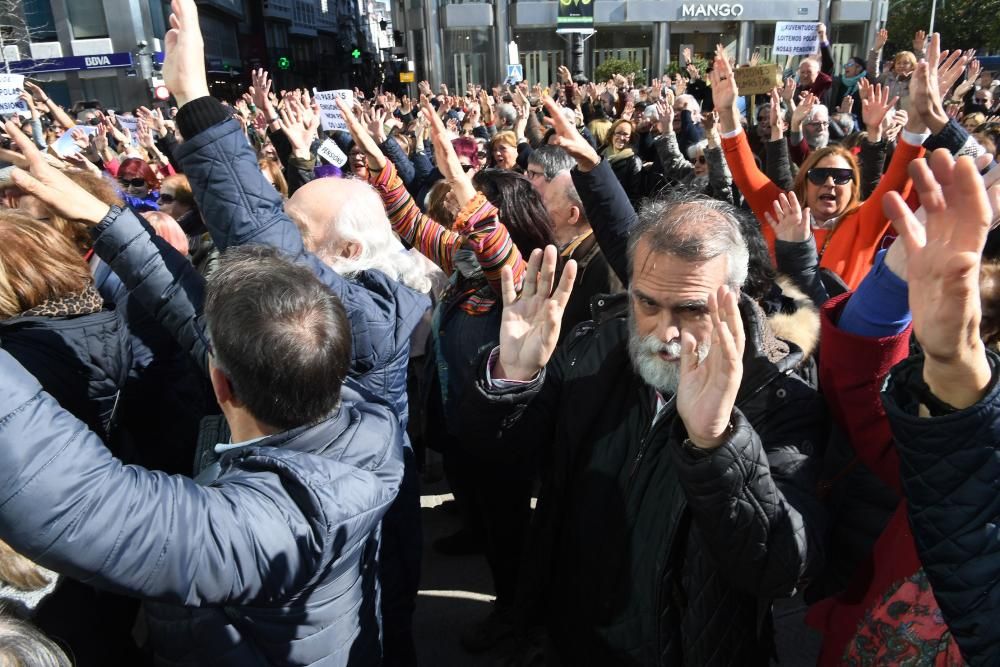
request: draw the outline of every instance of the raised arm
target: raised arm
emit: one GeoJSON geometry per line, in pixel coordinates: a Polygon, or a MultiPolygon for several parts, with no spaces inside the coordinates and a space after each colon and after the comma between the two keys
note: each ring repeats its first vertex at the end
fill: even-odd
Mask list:
{"type": "Polygon", "coordinates": [[[627,245],[629,232],[637,221],[637,215],[609,163],[601,158],[594,147],[565,119],[556,103],[546,96],[544,103],[556,133],[550,140],[551,144],[560,146],[577,161],[577,166],[571,172],[573,183],[582,200],[599,246],[603,254],[623,285],[628,285],[627,245]]]}

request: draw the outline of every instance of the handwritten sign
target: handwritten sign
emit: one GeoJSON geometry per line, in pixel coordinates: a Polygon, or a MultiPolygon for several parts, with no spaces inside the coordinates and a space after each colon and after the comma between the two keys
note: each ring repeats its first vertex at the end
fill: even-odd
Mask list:
{"type": "Polygon", "coordinates": [[[751,67],[739,67],[734,72],[734,76],[740,95],[746,95],[768,94],[774,87],[782,85],[781,70],[777,64],[765,64],[751,67]]]}
{"type": "Polygon", "coordinates": [[[333,139],[328,138],[321,144],[317,150],[317,155],[325,160],[329,163],[339,168],[344,166],[347,161],[347,157],[333,139]]]}
{"type": "Polygon", "coordinates": [[[777,22],[775,29],[775,39],[772,55],[777,56],[801,56],[819,52],[818,23],[777,22]]]}
{"type": "Polygon", "coordinates": [[[6,116],[10,116],[16,113],[26,111],[27,107],[19,98],[23,88],[24,76],[17,74],[0,74],[0,115],[6,116]]]}
{"type": "Polygon", "coordinates": [[[342,99],[347,105],[352,105],[354,100],[353,90],[345,90],[318,91],[314,90],[314,96],[321,111],[321,127],[322,131],[338,130],[347,131],[347,124],[335,103],[337,99],[342,99]]]}

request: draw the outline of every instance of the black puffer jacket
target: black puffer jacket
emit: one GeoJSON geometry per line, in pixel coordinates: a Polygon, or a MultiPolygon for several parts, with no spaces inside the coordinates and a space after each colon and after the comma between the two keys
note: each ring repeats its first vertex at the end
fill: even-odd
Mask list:
{"type": "Polygon", "coordinates": [[[748,334],[744,378],[733,417],[735,429],[730,440],[714,452],[693,452],[682,446],[686,435],[671,402],[654,422],[656,395],[632,369],[627,350],[628,327],[622,316],[580,326],[564,343],[536,382],[504,389],[492,388],[483,369],[464,406],[463,442],[475,444],[475,455],[504,461],[538,457],[542,461],[543,487],[532,534],[532,570],[521,582],[540,599],[526,601],[532,619],[545,627],[564,665],[767,665],[772,641],[766,623],[772,598],[790,595],[821,566],[822,511],[814,493],[826,428],[826,411],[817,393],[791,373],[802,354],[771,337],[759,310],[745,297],[741,305],[748,334]]]}
{"type": "Polygon", "coordinates": [[[970,665],[996,666],[1000,660],[1000,625],[996,622],[1000,611],[1000,495],[997,488],[1000,472],[1000,358],[990,352],[993,380],[985,396],[974,406],[946,416],[927,418],[917,417],[924,358],[912,357],[894,368],[882,396],[899,454],[903,487],[909,506],[909,516],[917,549],[943,615],[963,655],[970,665]]]}
{"type": "Polygon", "coordinates": [[[119,398],[119,392],[125,384],[132,361],[128,330],[117,311],[105,311],[64,317],[22,316],[0,321],[0,346],[18,360],[62,406],[108,442],[112,416],[119,398]]]}

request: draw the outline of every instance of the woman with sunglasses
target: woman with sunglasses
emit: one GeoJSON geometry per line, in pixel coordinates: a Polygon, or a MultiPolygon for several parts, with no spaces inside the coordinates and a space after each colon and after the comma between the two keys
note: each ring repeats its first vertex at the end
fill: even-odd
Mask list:
{"type": "MultiPolygon", "coordinates": [[[[897,145],[888,169],[871,197],[860,203],[860,170],[855,157],[841,146],[829,146],[812,152],[802,165],[794,182],[793,191],[804,209],[811,215],[811,228],[819,258],[819,266],[838,275],[850,290],[856,288],[869,269],[889,225],[881,207],[882,197],[891,190],[907,197],[911,185],[907,170],[907,164],[923,155],[924,125],[919,113],[912,113],[897,145]]],[[[741,128],[736,103],[738,91],[725,50],[720,49],[716,55],[712,79],[713,100],[720,119],[725,156],[733,174],[733,180],[757,218],[773,255],[775,236],[765,217],[783,191],[756,166],[745,132],[741,128]]],[[[868,89],[864,117],[869,142],[881,141],[881,120],[896,101],[888,99],[888,92],[877,86],[868,89]]]]}
{"type": "Polygon", "coordinates": [[[138,211],[159,210],[157,202],[159,181],[149,164],[139,158],[128,158],[121,162],[118,168],[116,176],[121,192],[127,203],[138,211]]]}

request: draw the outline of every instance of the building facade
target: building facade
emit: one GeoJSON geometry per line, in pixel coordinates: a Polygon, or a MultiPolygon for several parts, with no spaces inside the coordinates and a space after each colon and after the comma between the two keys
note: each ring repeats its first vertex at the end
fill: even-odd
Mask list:
{"type": "MultiPolygon", "coordinates": [[[[829,27],[835,58],[841,63],[853,55],[864,56],[885,16],[888,0],[745,0],[739,3],[713,0],[593,0],[594,34],[585,42],[587,74],[608,57],[638,61],[650,75],[662,75],[687,45],[696,57],[709,57],[720,41],[744,63],[754,49],[759,49],[764,60],[770,60],[776,21],[824,21],[829,27]]],[[[500,82],[506,77],[507,42],[517,42],[526,80],[546,85],[555,81],[558,66],[567,63],[567,42],[555,32],[559,0],[406,0],[395,3],[397,26],[406,31],[409,56],[415,63],[417,77],[463,89],[468,82],[500,82]]]]}
{"type": "MultiPolygon", "coordinates": [[[[390,0],[198,0],[209,82],[213,94],[232,100],[245,91],[253,67],[268,68],[278,90],[305,86],[325,88],[351,87],[380,77],[392,33],[390,0]]],[[[0,0],[0,32],[4,65],[43,84],[48,94],[65,106],[95,100],[110,108],[129,109],[150,104],[170,11],[170,0],[0,0]]]]}

